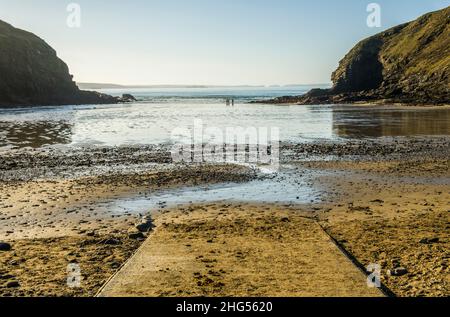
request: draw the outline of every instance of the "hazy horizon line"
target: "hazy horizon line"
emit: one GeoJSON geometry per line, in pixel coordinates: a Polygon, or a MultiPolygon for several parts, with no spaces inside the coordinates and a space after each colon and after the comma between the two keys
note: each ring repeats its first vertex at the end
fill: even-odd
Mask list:
{"type": "Polygon", "coordinates": [[[327,83],[296,84],[245,84],[231,85],[209,84],[125,84],[107,83],[85,82],[76,82],[77,86],[89,87],[98,89],[102,87],[103,88],[215,88],[252,87],[256,88],[261,87],[287,87],[310,86],[324,86],[331,85],[331,82],[327,83]]]}

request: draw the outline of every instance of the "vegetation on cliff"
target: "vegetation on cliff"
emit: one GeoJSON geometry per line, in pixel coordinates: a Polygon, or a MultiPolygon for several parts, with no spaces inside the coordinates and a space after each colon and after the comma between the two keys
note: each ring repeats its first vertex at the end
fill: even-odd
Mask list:
{"type": "Polygon", "coordinates": [[[292,102],[305,104],[341,103],[364,102],[423,104],[449,104],[450,97],[450,6],[445,9],[427,14],[412,22],[398,26],[359,42],[341,61],[337,69],[332,75],[333,88],[327,90],[315,89],[303,96],[283,97],[272,100],[273,103],[292,102]]]}

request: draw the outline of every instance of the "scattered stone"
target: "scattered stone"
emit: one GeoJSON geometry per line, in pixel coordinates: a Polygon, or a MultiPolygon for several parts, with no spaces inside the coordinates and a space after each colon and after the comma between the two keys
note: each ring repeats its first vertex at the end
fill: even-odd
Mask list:
{"type": "Polygon", "coordinates": [[[136,227],[136,228],[139,232],[146,233],[152,230],[154,226],[152,220],[148,218],[144,218],[141,223],[137,224],[136,227]]]}
{"type": "Polygon", "coordinates": [[[348,208],[350,209],[348,210],[355,212],[371,212],[371,208],[367,206],[352,206],[348,208]]]}
{"type": "Polygon", "coordinates": [[[404,275],[408,273],[407,269],[403,267],[399,267],[397,268],[392,269],[394,270],[389,270],[388,273],[391,276],[399,277],[404,275]]]}
{"type": "Polygon", "coordinates": [[[419,243],[424,244],[430,244],[437,243],[439,242],[439,238],[424,238],[420,240],[419,243]]]}
{"type": "Polygon", "coordinates": [[[14,279],[15,277],[15,276],[8,274],[4,275],[0,274],[0,280],[5,280],[14,279]]]}
{"type": "Polygon", "coordinates": [[[17,281],[11,281],[7,283],[6,286],[8,288],[16,288],[20,287],[20,283],[17,281]]]}
{"type": "Polygon", "coordinates": [[[10,251],[12,247],[11,246],[9,243],[4,242],[0,242],[0,251],[10,251]]]}
{"type": "Polygon", "coordinates": [[[112,269],[116,269],[120,268],[121,264],[117,262],[114,262],[110,264],[110,265],[112,269]]]}
{"type": "Polygon", "coordinates": [[[141,232],[133,232],[129,233],[129,238],[133,240],[145,239],[145,237],[143,233],[141,232]]]}
{"type": "Polygon", "coordinates": [[[121,243],[122,242],[118,239],[112,238],[108,239],[106,239],[103,243],[107,245],[120,245],[121,243]]]}

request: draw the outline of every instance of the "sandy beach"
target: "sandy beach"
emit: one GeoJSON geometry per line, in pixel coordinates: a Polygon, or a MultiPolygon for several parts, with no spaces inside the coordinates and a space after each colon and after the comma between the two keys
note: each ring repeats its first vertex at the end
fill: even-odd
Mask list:
{"type": "Polygon", "coordinates": [[[75,179],[53,179],[11,180],[1,183],[0,221],[1,219],[0,241],[11,245],[11,251],[0,251],[0,296],[93,296],[103,284],[133,253],[146,237],[145,233],[139,232],[136,227],[146,215],[139,213],[114,214],[104,207],[99,207],[99,203],[134,194],[146,195],[160,188],[174,188],[191,184],[197,184],[221,182],[238,182],[254,178],[253,171],[239,166],[199,166],[173,169],[169,172],[146,172],[84,177],[75,179]],[[73,263],[78,264],[85,277],[81,288],[68,288],[67,283],[67,266],[73,263]]]}
{"type": "MultiPolygon", "coordinates": [[[[373,263],[381,265],[383,282],[396,296],[448,296],[449,222],[449,147],[446,137],[431,140],[375,141],[352,141],[334,145],[321,143],[282,146],[283,164],[289,164],[295,173],[317,175],[311,178],[311,185],[322,190],[323,200],[318,203],[257,204],[244,202],[246,194],[242,192],[242,202],[199,204],[194,202],[171,208],[163,203],[147,213],[114,212],[104,203],[132,195],[146,195],[166,189],[207,184],[245,183],[261,176],[251,168],[237,165],[171,166],[146,165],[132,160],[137,157],[122,149],[123,154],[111,155],[111,149],[97,152],[95,160],[89,150],[61,165],[59,153],[41,152],[25,155],[19,152],[2,155],[0,217],[0,241],[10,244],[12,250],[0,252],[0,296],[94,296],[128,262],[139,247],[148,248],[147,256],[173,259],[179,259],[188,253],[189,260],[156,263],[162,270],[152,271],[152,278],[160,282],[143,286],[140,293],[152,296],[315,296],[375,296],[364,283],[364,275],[351,260],[363,267],[373,263]],[[80,289],[67,287],[67,266],[72,263],[80,265],[83,279],[80,289]],[[328,278],[331,270],[322,260],[328,258],[344,270],[340,281],[328,278]],[[151,216],[154,231],[142,233],[136,227],[145,216],[151,216]],[[323,277],[323,288],[308,288],[308,277],[323,277]],[[342,288],[337,287],[346,276],[354,276],[355,283],[342,288]],[[333,243],[344,249],[348,254],[341,254],[333,243]],[[313,158],[319,156],[328,158],[304,160],[305,156],[313,158]],[[111,159],[117,160],[118,164],[110,164],[111,159]],[[315,170],[329,172],[315,174],[315,170]]],[[[110,295],[139,295],[139,288],[134,288],[135,292],[118,294],[111,291],[110,295]]],[[[166,155],[163,150],[153,156],[156,162],[166,155]]]]}
{"type": "Polygon", "coordinates": [[[449,284],[449,208],[450,194],[448,182],[450,164],[448,160],[436,162],[424,162],[415,164],[413,169],[409,164],[395,163],[332,164],[334,169],[351,169],[351,173],[337,179],[324,179],[320,180],[339,191],[339,202],[325,206],[318,218],[322,226],[333,238],[365,267],[371,263],[380,265],[382,270],[382,280],[397,296],[449,296],[449,284]],[[401,273],[397,274],[393,273],[396,269],[401,273]]]}
{"type": "Polygon", "coordinates": [[[398,304],[417,310],[409,298],[450,298],[450,0],[414,1],[289,1],[195,1],[67,2],[48,0],[37,6],[29,1],[11,1],[0,13],[0,301],[11,302],[16,312],[26,298],[71,298],[77,303],[108,298],[136,297],[131,312],[142,297],[145,311],[209,314],[219,312],[264,312],[301,311],[310,303],[316,312],[325,308],[359,313],[365,309],[382,311],[381,303],[398,304]],[[376,298],[359,311],[353,298],[376,298]]]}

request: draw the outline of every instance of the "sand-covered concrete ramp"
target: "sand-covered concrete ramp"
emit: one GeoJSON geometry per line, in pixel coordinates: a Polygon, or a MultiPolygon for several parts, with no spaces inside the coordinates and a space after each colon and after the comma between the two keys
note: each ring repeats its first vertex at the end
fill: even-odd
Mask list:
{"type": "Polygon", "coordinates": [[[276,207],[249,206],[245,205],[223,206],[215,204],[206,206],[189,207],[190,210],[178,210],[159,216],[157,220],[157,228],[139,250],[113,278],[100,291],[99,296],[125,297],[130,296],[258,296],[384,296],[379,290],[367,286],[366,277],[336,246],[315,221],[308,219],[294,211],[282,211],[276,207]]]}

